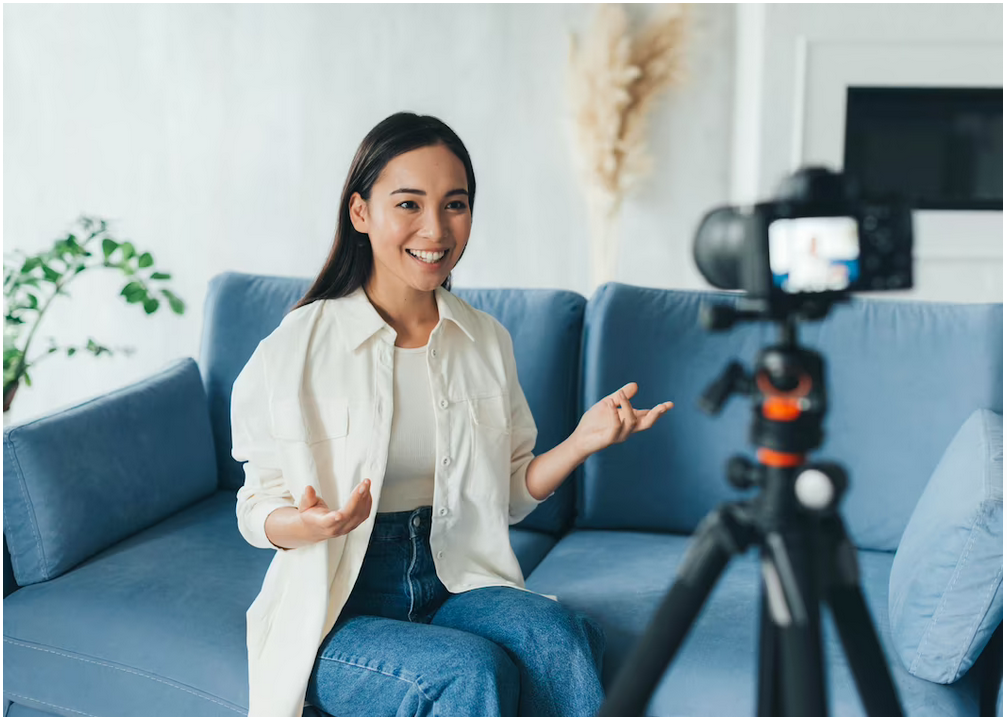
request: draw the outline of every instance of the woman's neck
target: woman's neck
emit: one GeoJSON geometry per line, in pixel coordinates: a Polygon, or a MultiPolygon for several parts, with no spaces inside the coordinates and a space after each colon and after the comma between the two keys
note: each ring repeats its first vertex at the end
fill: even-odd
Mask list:
{"type": "Polygon", "coordinates": [[[426,334],[439,322],[439,314],[434,291],[422,291],[410,288],[393,291],[365,286],[365,292],[372,305],[381,317],[402,336],[411,337],[426,334]]]}

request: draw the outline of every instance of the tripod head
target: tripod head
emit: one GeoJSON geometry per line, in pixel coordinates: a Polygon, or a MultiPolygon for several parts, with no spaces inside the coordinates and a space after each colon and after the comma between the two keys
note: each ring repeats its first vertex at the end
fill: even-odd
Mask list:
{"type": "MultiPolygon", "coordinates": [[[[769,320],[779,324],[780,342],[760,351],[751,375],[738,361],[731,362],[722,373],[704,392],[699,402],[702,410],[717,415],[732,395],[739,394],[751,398],[753,415],[749,439],[757,448],[758,465],[741,456],[734,456],[728,464],[727,477],[732,485],[741,489],[765,485],[767,468],[786,470],[796,474],[795,493],[802,505],[813,511],[832,510],[847,485],[846,473],[836,464],[806,465],[807,454],[821,445],[824,437],[822,423],[828,406],[824,362],[820,354],[799,345],[797,337],[798,318],[812,318],[807,307],[769,317],[763,308],[736,308],[725,305],[704,306],[700,320],[709,330],[724,330],[742,321],[769,320]]],[[[819,318],[828,312],[828,303],[822,303],[819,318]]]]}

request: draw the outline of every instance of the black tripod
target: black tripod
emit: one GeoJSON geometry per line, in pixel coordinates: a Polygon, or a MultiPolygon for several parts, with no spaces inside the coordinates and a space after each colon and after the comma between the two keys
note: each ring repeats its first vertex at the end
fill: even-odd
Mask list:
{"type": "MultiPolygon", "coordinates": [[[[737,456],[728,465],[728,479],[736,488],[760,487],[759,496],[723,505],[709,514],[698,528],[673,585],[617,677],[599,716],[642,716],[655,689],[732,555],[743,553],[753,542],[761,546],[762,577],[758,699],[758,716],[827,716],[819,603],[829,604],[864,707],[869,715],[902,716],[902,711],[861,591],[855,551],[836,508],[848,482],[842,467],[832,463],[805,464],[805,453],[821,445],[826,400],[823,358],[796,343],[796,321],[789,315],[781,320],[781,343],[761,351],[752,377],[735,361],[704,393],[700,406],[716,414],[734,392],[753,398],[752,442],[758,447],[758,464],[737,456]]],[[[759,314],[716,306],[705,313],[706,325],[724,329],[738,320],[760,318],[759,314]]]]}

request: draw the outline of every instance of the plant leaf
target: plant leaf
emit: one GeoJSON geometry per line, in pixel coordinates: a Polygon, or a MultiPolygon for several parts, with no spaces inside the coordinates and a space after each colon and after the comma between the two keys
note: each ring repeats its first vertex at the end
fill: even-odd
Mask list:
{"type": "Polygon", "coordinates": [[[121,290],[120,295],[124,296],[129,303],[134,303],[139,301],[146,296],[146,292],[142,284],[136,281],[131,281],[121,290]]]}
{"type": "Polygon", "coordinates": [[[42,263],[42,267],[46,280],[56,283],[60,280],[61,274],[46,264],[42,263]]]}
{"type": "Polygon", "coordinates": [[[162,293],[168,300],[170,306],[175,313],[179,315],[184,314],[185,306],[184,302],[169,290],[163,288],[162,293]]]}

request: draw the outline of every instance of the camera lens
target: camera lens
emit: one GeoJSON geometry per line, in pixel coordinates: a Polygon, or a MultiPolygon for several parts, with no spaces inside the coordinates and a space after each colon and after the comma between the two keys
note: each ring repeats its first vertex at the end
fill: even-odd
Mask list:
{"type": "Polygon", "coordinates": [[[697,266],[706,280],[714,286],[723,289],[742,289],[739,267],[745,238],[745,219],[734,207],[724,206],[709,211],[701,222],[695,235],[694,246],[694,258],[697,266]]]}

